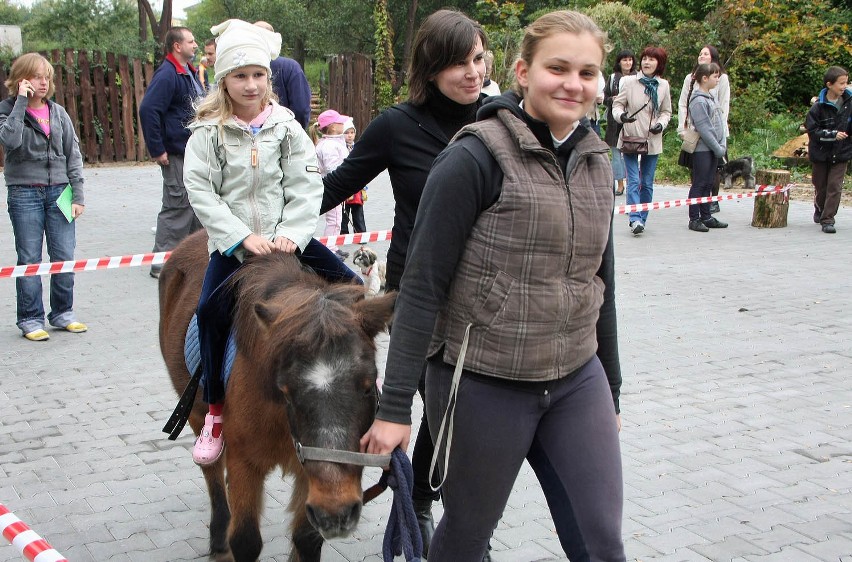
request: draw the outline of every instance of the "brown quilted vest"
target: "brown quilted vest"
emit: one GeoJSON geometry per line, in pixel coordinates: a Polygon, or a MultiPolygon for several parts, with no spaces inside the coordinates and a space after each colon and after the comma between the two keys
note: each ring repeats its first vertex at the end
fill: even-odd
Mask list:
{"type": "Polygon", "coordinates": [[[456,136],[475,135],[483,141],[505,174],[499,200],[478,217],[457,268],[446,305],[440,312],[430,347],[430,356],[443,349],[443,359],[450,364],[457,364],[466,326],[471,325],[469,344],[463,363],[464,369],[501,378],[537,381],[562,378],[585,364],[597,351],[596,324],[603,299],[603,282],[596,276],[608,239],[613,208],[613,180],[607,145],[592,133],[577,142],[567,165],[567,183],[554,154],[542,146],[522,120],[507,110],[497,110],[497,117],[467,126],[456,136]]]}

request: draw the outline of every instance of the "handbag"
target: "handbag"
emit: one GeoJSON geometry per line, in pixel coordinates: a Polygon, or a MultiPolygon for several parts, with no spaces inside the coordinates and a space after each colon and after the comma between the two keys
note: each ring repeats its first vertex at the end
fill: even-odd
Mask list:
{"type": "MultiPolygon", "coordinates": [[[[649,150],[650,123],[649,128],[648,136],[637,136],[621,135],[622,142],[621,153],[640,155],[647,155],[649,150]]],[[[640,109],[630,115],[630,117],[633,117],[645,108],[649,102],[646,102],[640,109]]]]}
{"type": "Polygon", "coordinates": [[[682,143],[681,150],[691,154],[694,152],[700,139],[700,134],[695,130],[689,128],[689,101],[691,101],[691,92],[687,102],[687,107],[685,123],[685,127],[682,136],[682,143]]]}
{"type": "Polygon", "coordinates": [[[695,150],[700,139],[700,134],[696,131],[692,129],[685,129],[682,134],[683,134],[683,140],[682,144],[681,149],[686,152],[692,154],[695,150]]]}
{"type": "Polygon", "coordinates": [[[622,135],[622,143],[621,152],[626,154],[647,155],[649,148],[648,144],[649,140],[647,137],[622,135]]]}

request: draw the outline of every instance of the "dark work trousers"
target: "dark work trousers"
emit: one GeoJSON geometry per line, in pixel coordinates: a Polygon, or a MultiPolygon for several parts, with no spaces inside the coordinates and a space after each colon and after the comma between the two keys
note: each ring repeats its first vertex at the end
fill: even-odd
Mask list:
{"type": "MultiPolygon", "coordinates": [[[[222,377],[222,371],[227,340],[232,324],[235,299],[233,287],[225,282],[243,265],[236,257],[224,256],[216,250],[210,256],[197,309],[197,316],[205,403],[217,403],[224,400],[225,392],[222,377]]],[[[296,252],[300,262],[328,280],[334,282],[338,281],[363,283],[363,281],[326,247],[312,238],[303,252],[296,252]]]]}
{"type": "MultiPolygon", "coordinates": [[[[507,381],[463,371],[458,391],[448,469],[442,491],[444,514],[437,528],[430,547],[430,562],[479,562],[486,551],[489,539],[501,516],[523,461],[532,452],[561,484],[563,495],[570,500],[571,509],[552,511],[557,529],[566,527],[560,519],[569,511],[578,533],[573,539],[582,542],[578,560],[583,560],[583,549],[591,561],[621,562],[625,560],[622,538],[623,483],[616,417],[608,381],[599,360],[595,357],[573,374],[560,380],[544,382],[507,381]]],[[[432,433],[436,436],[449,399],[453,368],[439,359],[428,360],[426,377],[427,405],[432,433]]]]}
{"type": "Polygon", "coordinates": [[[834,225],[836,214],[840,205],[844,176],[849,162],[842,162],[833,164],[829,162],[812,162],[812,181],[815,188],[815,196],[814,201],[815,211],[821,211],[820,223],[834,225]]]}
{"type": "MultiPolygon", "coordinates": [[[[162,206],[157,218],[155,242],[152,252],[162,252],[172,250],[186,237],[201,228],[201,224],[197,218],[190,204],[183,179],[184,155],[168,154],[169,165],[161,167],[163,182],[162,206]]],[[[152,265],[151,271],[159,271],[163,265],[152,265]]]]}
{"type": "Polygon", "coordinates": [[[366,232],[366,227],[364,215],[363,205],[351,204],[344,203],[341,226],[341,234],[348,234],[349,230],[348,226],[351,219],[353,227],[353,233],[359,233],[366,232]]]}
{"type": "MultiPolygon", "coordinates": [[[[692,154],[692,164],[691,173],[692,183],[689,191],[688,198],[708,197],[711,193],[714,182],[718,160],[712,151],[697,151],[692,154]]],[[[710,203],[688,205],[689,220],[708,220],[711,218],[710,207],[710,203]]]]}

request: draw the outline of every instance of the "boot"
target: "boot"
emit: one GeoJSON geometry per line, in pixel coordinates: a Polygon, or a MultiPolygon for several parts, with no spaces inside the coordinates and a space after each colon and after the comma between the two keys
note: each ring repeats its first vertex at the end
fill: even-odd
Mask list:
{"type": "Polygon", "coordinates": [[[435,525],[431,510],[432,504],[432,499],[413,498],[413,505],[422,539],[423,545],[423,558],[428,558],[428,554],[429,546],[435,530],[435,525]]]}

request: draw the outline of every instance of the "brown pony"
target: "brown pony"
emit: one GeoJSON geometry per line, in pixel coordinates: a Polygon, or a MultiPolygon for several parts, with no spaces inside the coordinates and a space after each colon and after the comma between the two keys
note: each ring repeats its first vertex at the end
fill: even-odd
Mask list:
{"type": "MultiPolygon", "coordinates": [[[[360,436],[368,429],[375,415],[377,378],[375,336],[388,325],[396,295],[365,300],[363,288],[353,284],[332,284],[303,269],[293,255],[278,252],[252,258],[232,278],[236,292],[234,327],[238,348],[226,394],[223,421],[226,449],[221,461],[202,469],[211,501],[210,554],[217,561],[255,562],[263,548],[259,527],[265,477],[276,467],[296,476],[289,508],[294,515],[291,528],[293,546],[289,560],[302,562],[319,561],[323,540],[348,535],[357,525],[362,505],[361,466],[311,460],[300,462],[294,443],[307,447],[358,452],[360,436]]],[[[173,252],[163,268],[159,280],[161,350],[176,392],[183,392],[190,377],[184,359],[184,337],[198,301],[208,260],[205,231],[187,237],[173,252]]],[[[196,436],[202,428],[207,405],[198,397],[188,420],[196,436]]]]}

